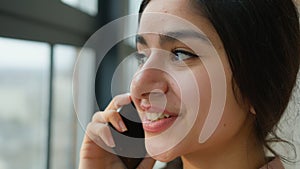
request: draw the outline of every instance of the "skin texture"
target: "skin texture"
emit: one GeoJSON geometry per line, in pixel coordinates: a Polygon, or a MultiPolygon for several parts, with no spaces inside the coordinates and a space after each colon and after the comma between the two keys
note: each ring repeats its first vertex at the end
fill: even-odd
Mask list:
{"type": "Polygon", "coordinates": [[[137,43],[138,52],[147,56],[147,60],[142,64],[132,80],[130,94],[121,95],[114,98],[105,110],[96,113],[87,128],[87,132],[81,149],[80,164],[80,169],[105,168],[122,168],[122,164],[117,157],[98,146],[105,144],[111,147],[115,146],[105,122],[111,122],[121,133],[125,127],[120,126],[121,119],[116,109],[133,101],[142,119],[145,117],[145,107],[150,106],[162,107],[169,112],[178,114],[176,121],[169,128],[162,132],[145,132],[147,151],[152,158],[146,158],[139,168],[152,168],[154,162],[153,158],[157,160],[168,162],[179,156],[182,157],[184,168],[193,169],[222,169],[226,168],[235,169],[257,169],[265,163],[263,150],[256,140],[253,130],[254,113],[250,113],[250,107],[245,104],[239,104],[233,93],[231,81],[232,74],[223,45],[218,35],[209,21],[200,15],[192,12],[186,0],[152,0],[146,8],[141,18],[138,34],[142,36],[146,43],[137,43]],[[215,59],[220,59],[225,75],[225,84],[220,80],[220,84],[226,85],[226,97],[223,115],[216,129],[206,142],[199,143],[199,135],[209,111],[211,100],[212,87],[209,74],[206,65],[215,66],[215,59]],[[212,44],[205,44],[202,40],[191,38],[184,39],[187,44],[177,41],[161,43],[159,34],[185,27],[177,22],[164,16],[158,17],[149,17],[145,14],[154,12],[174,16],[187,20],[203,32],[212,44]],[[182,61],[173,61],[169,54],[178,49],[198,55],[202,58],[187,57],[182,61]],[[211,47],[215,48],[218,57],[214,56],[211,47]],[[193,105],[200,105],[196,112],[193,105]],[[197,50],[192,50],[189,46],[196,46],[197,50]],[[199,100],[191,96],[200,96],[199,100]],[[193,79],[196,85],[192,85],[193,79]]]}
{"type": "MultiPolygon", "coordinates": [[[[185,60],[186,67],[180,69],[173,66],[177,74],[184,74],[191,70],[195,76],[200,94],[200,107],[195,124],[192,129],[182,141],[171,149],[158,155],[153,149],[159,149],[169,145],[174,136],[169,135],[156,137],[158,141],[146,141],[146,146],[149,153],[154,154],[153,158],[162,161],[170,161],[178,156],[182,156],[185,168],[257,168],[262,166],[264,156],[260,146],[255,145],[255,137],[252,132],[252,125],[253,117],[249,111],[249,107],[238,104],[233,94],[231,80],[231,73],[224,49],[221,41],[210,22],[205,18],[191,12],[190,8],[185,0],[166,0],[164,1],[154,0],[149,3],[144,12],[149,13],[154,12],[170,14],[189,21],[203,31],[212,43],[218,53],[224,67],[226,77],[227,93],[225,106],[223,116],[216,130],[207,142],[199,145],[198,138],[210,105],[211,88],[208,74],[204,66],[200,60],[185,60]]],[[[148,57],[147,61],[136,75],[132,82],[131,96],[142,117],[145,116],[142,106],[156,104],[150,101],[149,96],[153,90],[161,91],[167,99],[166,110],[170,112],[180,113],[179,106],[181,102],[185,102],[181,96],[180,89],[191,87],[187,83],[180,86],[176,85],[176,81],[185,81],[185,76],[178,76],[174,79],[169,77],[167,73],[156,69],[150,69],[154,65],[163,62],[166,68],[170,63],[164,60],[168,57],[160,57],[157,49],[172,52],[173,49],[180,48],[190,51],[189,47],[179,42],[172,43],[160,44],[158,35],[152,34],[144,34],[143,36],[148,45],[138,44],[137,47],[139,52],[146,51],[148,57]]],[[[162,34],[178,26],[172,26],[173,23],[163,17],[155,19],[152,17],[142,16],[140,22],[139,33],[155,31],[162,34]],[[156,25],[160,25],[158,29],[156,25]]],[[[176,120],[183,121],[187,123],[180,123],[175,128],[179,129],[185,127],[191,119],[186,118],[185,114],[196,113],[186,108],[176,120]]],[[[154,137],[162,134],[146,132],[146,138],[154,137]]],[[[203,58],[211,57],[204,54],[203,58]]],[[[178,131],[177,135],[182,134],[178,131]]]]}
{"type": "MultiPolygon", "coordinates": [[[[99,167],[104,169],[119,168],[125,168],[123,164],[117,156],[105,150],[104,148],[114,147],[114,142],[112,139],[111,133],[106,123],[111,122],[115,128],[122,132],[122,128],[119,124],[120,122],[122,123],[120,115],[115,111],[122,106],[130,103],[131,99],[128,94],[124,94],[115,97],[110,103],[104,111],[100,111],[95,113],[91,121],[88,125],[86,130],[86,134],[83,141],[80,152],[80,156],[79,169],[98,169],[99,167]]],[[[137,169],[151,169],[153,166],[155,161],[151,158],[145,158],[142,162],[137,169]]]]}

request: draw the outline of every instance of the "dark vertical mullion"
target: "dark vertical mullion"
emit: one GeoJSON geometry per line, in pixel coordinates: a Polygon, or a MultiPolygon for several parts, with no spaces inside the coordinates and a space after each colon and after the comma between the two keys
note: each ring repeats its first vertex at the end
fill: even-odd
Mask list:
{"type": "Polygon", "coordinates": [[[48,110],[47,133],[47,148],[46,165],[46,169],[50,169],[51,157],[52,138],[52,127],[53,103],[53,81],[54,63],[54,48],[53,50],[54,45],[52,44],[50,44],[50,60],[49,85],[49,105],[48,110]]]}

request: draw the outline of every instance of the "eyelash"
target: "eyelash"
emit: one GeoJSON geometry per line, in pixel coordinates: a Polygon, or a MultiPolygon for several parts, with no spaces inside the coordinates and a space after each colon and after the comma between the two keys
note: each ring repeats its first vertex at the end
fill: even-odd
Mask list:
{"type": "Polygon", "coordinates": [[[147,56],[145,54],[141,53],[135,53],[135,57],[138,61],[138,65],[140,66],[144,64],[146,62],[147,58],[147,56]]]}
{"type": "MultiPolygon", "coordinates": [[[[171,54],[172,58],[171,57],[172,61],[177,62],[181,62],[185,61],[189,59],[196,58],[200,57],[199,56],[190,52],[185,50],[177,49],[172,51],[172,56],[171,54]],[[182,54],[186,56],[188,57],[182,58],[177,58],[179,57],[178,54],[182,54]]],[[[135,56],[138,61],[138,62],[139,65],[143,65],[146,61],[148,58],[149,57],[145,55],[147,54],[141,53],[136,53],[135,56]]]]}
{"type": "Polygon", "coordinates": [[[178,58],[172,57],[172,60],[175,61],[183,61],[194,58],[198,58],[199,56],[188,51],[184,50],[175,50],[171,52],[175,55],[174,56],[178,57],[178,53],[184,54],[184,55],[189,57],[186,58],[182,58],[184,59],[180,58],[182,59],[178,58]]]}

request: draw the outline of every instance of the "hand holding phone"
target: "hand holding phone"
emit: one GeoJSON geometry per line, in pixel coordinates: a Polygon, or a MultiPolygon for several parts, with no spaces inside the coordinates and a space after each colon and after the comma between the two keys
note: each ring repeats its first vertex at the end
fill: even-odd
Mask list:
{"type": "Polygon", "coordinates": [[[142,125],[142,123],[137,111],[136,110],[134,105],[131,101],[131,104],[126,105],[122,107],[118,110],[122,119],[128,130],[124,132],[121,133],[116,130],[109,122],[109,124],[114,141],[116,146],[113,149],[128,169],[135,169],[140,163],[144,158],[146,154],[144,135],[144,131],[142,125]]]}

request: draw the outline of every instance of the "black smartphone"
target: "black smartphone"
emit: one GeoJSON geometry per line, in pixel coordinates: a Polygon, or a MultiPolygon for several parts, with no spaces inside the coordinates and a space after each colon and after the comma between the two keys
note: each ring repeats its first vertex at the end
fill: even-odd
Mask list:
{"type": "Polygon", "coordinates": [[[118,110],[128,130],[122,133],[119,132],[109,123],[110,128],[116,147],[112,148],[118,156],[128,169],[136,169],[137,167],[144,158],[146,155],[144,132],[142,125],[142,123],[137,111],[133,103],[131,101],[131,104],[126,105],[122,107],[118,110]]]}

